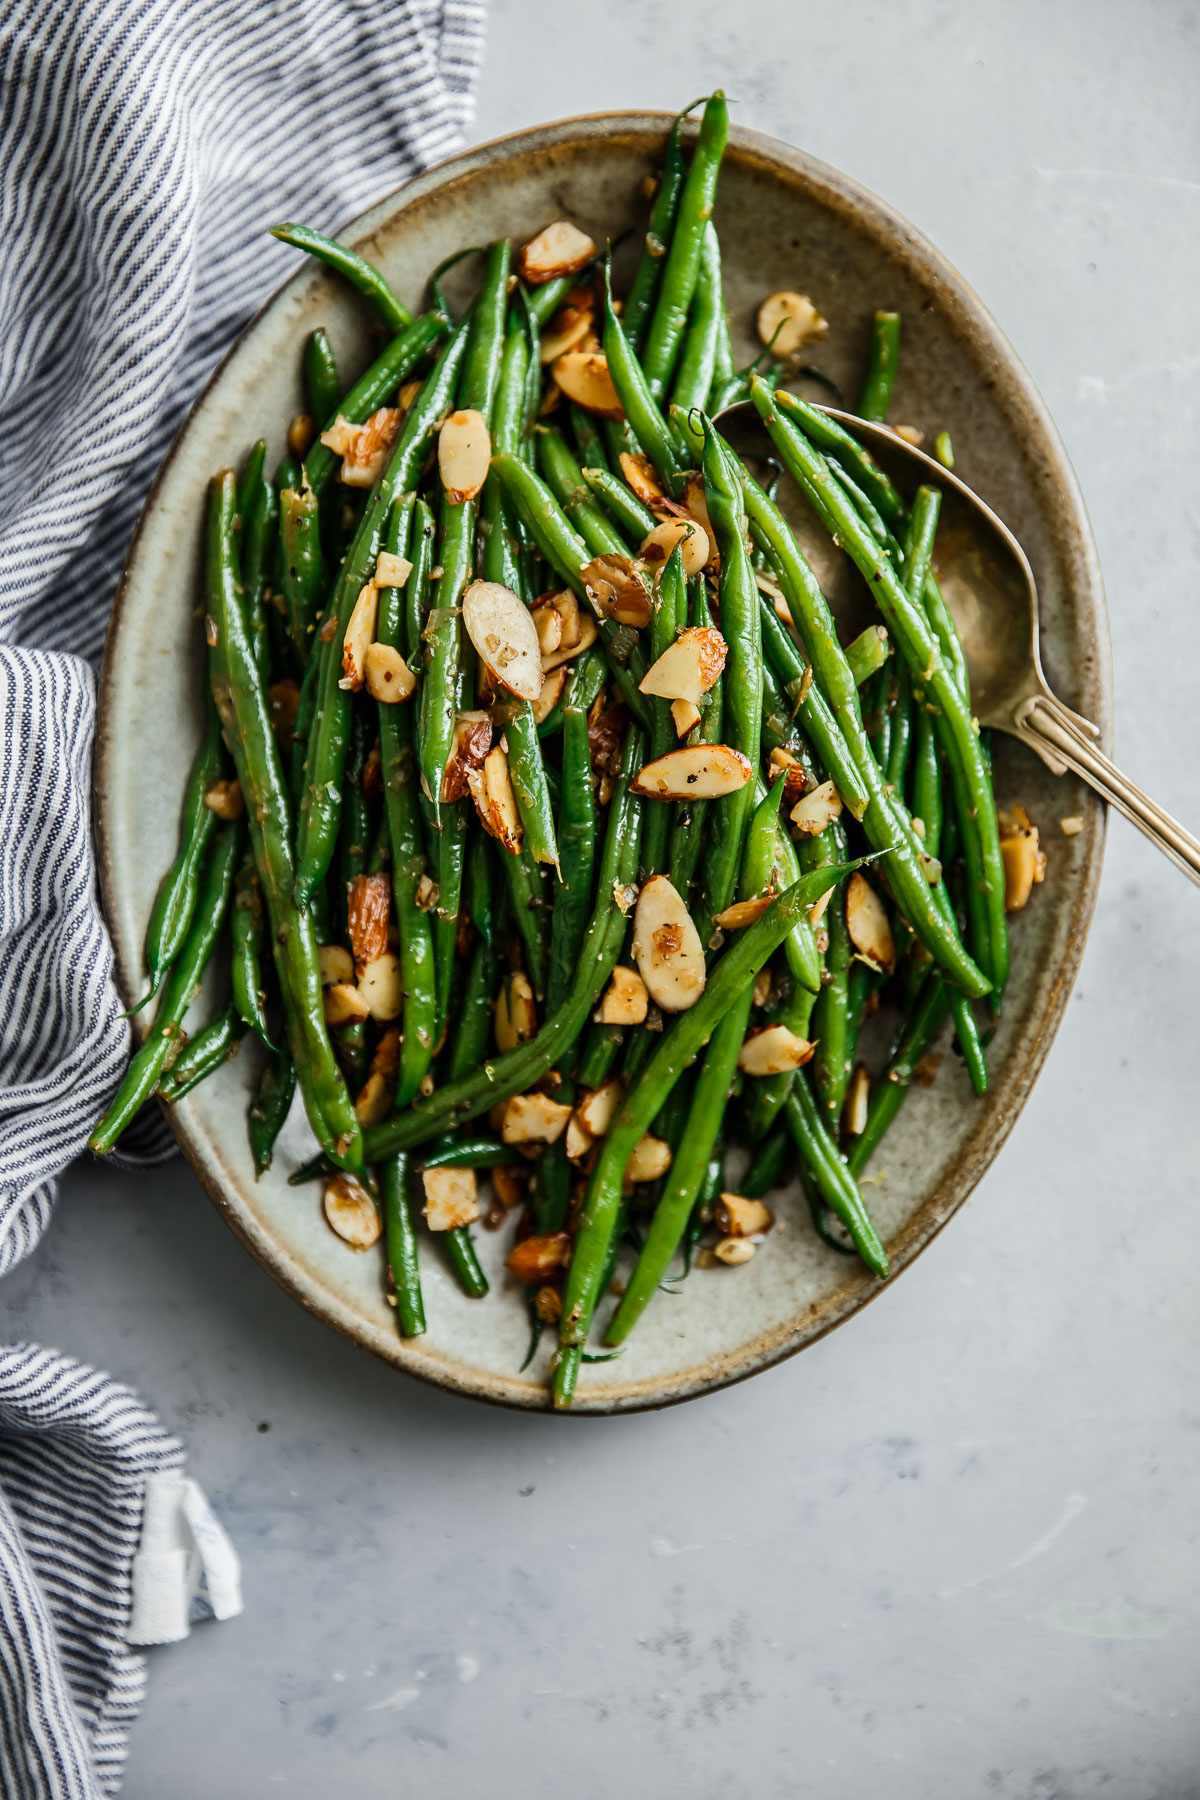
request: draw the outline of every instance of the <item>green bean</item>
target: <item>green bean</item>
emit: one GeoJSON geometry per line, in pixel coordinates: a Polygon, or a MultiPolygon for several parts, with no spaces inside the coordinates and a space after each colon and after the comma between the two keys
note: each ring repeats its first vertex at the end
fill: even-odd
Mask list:
{"type": "Polygon", "coordinates": [[[604,279],[604,318],[603,345],[609,373],[636,444],[649,458],[672,494],[681,488],[684,463],[679,444],[659,410],[657,400],[612,305],[610,269],[606,263],[604,279]]]}
{"type": "Polygon", "coordinates": [[[586,651],[570,681],[564,706],[562,760],[563,780],[559,832],[561,863],[552,912],[549,963],[545,1004],[548,1018],[558,1011],[570,989],[591,910],[597,828],[587,718],[603,681],[603,660],[586,651]]]}
{"type": "Polygon", "coordinates": [[[321,540],[319,500],[311,489],[283,488],[280,497],[280,529],[282,581],[289,633],[302,668],[308,667],[326,576],[321,540]]]}
{"type": "Polygon", "coordinates": [[[257,1178],[271,1166],[275,1143],[291,1108],[296,1086],[296,1074],[290,1051],[284,1048],[271,1055],[264,1064],[249,1111],[249,1135],[257,1178]]]}
{"type": "Polygon", "coordinates": [[[608,473],[608,462],[603,437],[593,416],[575,402],[571,402],[569,408],[571,431],[580,463],[608,473]]]}
{"type": "MultiPolygon", "coordinates": [[[[447,329],[449,322],[444,314],[436,310],[425,314],[393,340],[328,414],[321,415],[323,432],[332,429],[339,417],[353,424],[362,424],[377,410],[393,399],[400,384],[447,329]]],[[[317,437],[304,460],[304,481],[318,495],[323,493],[338,465],[338,455],[317,437]]],[[[298,479],[288,485],[300,486],[298,479]]]]}
{"type": "Polygon", "coordinates": [[[866,682],[884,666],[890,654],[890,646],[885,628],[873,625],[868,627],[845,647],[845,654],[856,688],[861,690],[866,682]]]}
{"type": "MultiPolygon", "coordinates": [[[[708,813],[714,803],[710,800],[700,800],[676,807],[669,852],[668,871],[669,879],[686,903],[705,843],[704,830],[708,813]]],[[[710,744],[723,742],[723,680],[719,678],[699,703],[702,718],[698,730],[700,743],[710,744]]],[[[691,582],[691,624],[706,629],[713,625],[703,576],[691,582]]]]}
{"type": "Polygon", "coordinates": [[[747,1198],[760,1198],[781,1182],[788,1163],[791,1147],[790,1136],[783,1122],[777,1122],[765,1137],[756,1142],[751,1161],[738,1186],[737,1192],[747,1198]]]}
{"type": "Polygon", "coordinates": [[[908,511],[905,501],[878,463],[841,423],[820,408],[787,394],[790,414],[813,444],[833,457],[843,471],[849,474],[889,526],[896,530],[903,530],[908,511]]]}
{"type": "Polygon", "coordinates": [[[244,797],[253,853],[267,910],[289,1044],[309,1121],[327,1157],[356,1171],[361,1165],[361,1133],[325,1028],[314,924],[308,912],[296,905],[288,796],[264,690],[254,660],[237,589],[233,541],[233,476],[222,470],[210,486],[206,571],[210,682],[244,797]]]}
{"type": "Polygon", "coordinates": [[[274,486],[261,476],[250,495],[247,509],[241,516],[240,559],[244,605],[248,624],[254,640],[257,661],[264,681],[268,679],[270,662],[267,618],[263,605],[267,572],[273,563],[279,526],[279,500],[274,486]]]}
{"type": "Polygon", "coordinates": [[[498,1140],[480,1135],[459,1139],[451,1137],[421,1160],[421,1169],[454,1168],[486,1168],[509,1165],[514,1161],[514,1149],[498,1140]]]}
{"type": "Polygon", "coordinates": [[[853,1142],[846,1161],[850,1172],[856,1178],[867,1165],[903,1102],[914,1078],[918,1064],[944,1022],[948,1008],[948,988],[932,976],[925,984],[885,1076],[874,1085],[869,1102],[866,1128],[853,1142]]]}
{"type": "Polygon", "coordinates": [[[565,276],[555,278],[530,290],[525,290],[529,312],[537,326],[544,326],[558,309],[578,280],[578,276],[565,276]]]}
{"type": "Polygon", "coordinates": [[[667,137],[661,174],[652,205],[642,254],[625,302],[626,330],[635,349],[639,348],[649,326],[684,182],[684,165],[679,142],[679,130],[686,111],[674,120],[667,137]]]}
{"type": "Polygon", "coordinates": [[[606,1260],[620,1198],[622,1179],[628,1158],[687,1065],[710,1038],[753,983],[754,976],[816,896],[824,871],[817,876],[803,877],[772,904],[714,964],[703,994],[693,1007],[676,1017],[635,1086],[626,1094],[604,1141],[592,1174],[565,1289],[560,1336],[560,1356],[554,1379],[554,1404],[558,1409],[570,1406],[583,1348],[599,1294],[598,1285],[606,1260]]]}
{"type": "MultiPolygon", "coordinates": [[[[142,1046],[134,1056],[110,1106],[89,1136],[88,1147],[96,1154],[108,1153],[157,1085],[171,1054],[181,1039],[183,1018],[194,997],[203,973],[224,922],[233,885],[241,836],[239,826],[225,826],[217,834],[206,866],[203,884],[188,933],[167,979],[153,1023],[142,1046]]],[[[230,499],[232,503],[232,478],[230,474],[230,499]]]]}
{"type": "Polygon", "coordinates": [[[703,230],[700,268],[672,398],[673,404],[684,412],[706,406],[714,376],[718,336],[724,312],[723,286],[719,245],[715,229],[710,220],[703,230]]]}
{"type": "Polygon", "coordinates": [[[923,827],[922,842],[930,857],[938,858],[942,825],[942,772],[932,718],[924,707],[918,707],[915,714],[912,768],[912,813],[921,819],[923,827]]]}
{"type": "MultiPolygon", "coordinates": [[[[473,947],[455,1033],[449,1049],[446,1077],[451,1084],[473,1073],[484,1061],[492,1019],[490,998],[493,982],[493,960],[486,944],[481,937],[473,947]]],[[[488,1282],[480,1266],[468,1229],[462,1226],[437,1234],[461,1287],[468,1297],[477,1298],[487,1294],[488,1282]]],[[[431,1157],[426,1159],[424,1166],[465,1166],[461,1163],[436,1165],[434,1159],[439,1152],[448,1152],[452,1147],[451,1139],[443,1139],[431,1157]]]]}
{"type": "MultiPolygon", "coordinates": [[[[681,546],[676,544],[662,572],[654,594],[654,609],[650,624],[650,660],[652,664],[674,643],[677,631],[685,626],[687,615],[687,594],[682,562],[681,546]]],[[[675,808],[670,802],[659,802],[649,808],[644,829],[642,873],[644,879],[664,872],[668,858],[668,847],[675,808]]],[[[665,755],[678,742],[669,702],[662,698],[650,698],[651,721],[648,756],[651,761],[665,755]]]]}
{"type": "MultiPolygon", "coordinates": [[[[850,1070],[846,1052],[849,1029],[849,979],[853,948],[847,925],[844,892],[836,892],[823,915],[829,941],[826,956],[826,978],[817,997],[812,1018],[812,1030],[817,1043],[811,1065],[814,1088],[825,1117],[835,1125],[840,1117],[850,1070]]],[[[835,824],[820,835],[829,839],[827,854],[829,861],[844,860],[844,836],[835,824]]]]}
{"type": "Polygon", "coordinates": [[[413,1338],[426,1332],[426,1322],[420,1278],[418,1248],[412,1210],[410,1158],[406,1152],[398,1152],[384,1161],[377,1172],[384,1227],[388,1286],[396,1308],[397,1325],[402,1338],[413,1338]]]}
{"type": "Polygon", "coordinates": [[[192,924],[206,852],[217,827],[217,815],[206,803],[206,797],[227,768],[220,723],[212,696],[205,688],[205,728],[190,770],[184,798],[179,848],[175,860],[161,882],[146,930],[145,953],[151,988],[130,1012],[139,1012],[156,993],[169,966],[175,961],[192,924]]]}
{"type": "Polygon", "coordinates": [[[341,806],[341,779],[347,747],[352,695],[340,686],[345,630],[359,593],[373,572],[393,496],[408,491],[420,469],[432,431],[452,395],[460,361],[466,349],[468,323],[465,319],[455,330],[413,404],[344,559],[330,599],[323,629],[318,691],[308,746],[306,788],[300,811],[295,886],[297,903],[304,906],[326,874],[335,846],[341,806]]]}
{"type": "Polygon", "coordinates": [[[246,1028],[234,1004],[230,1003],[194,1037],[189,1040],[159,1082],[158,1092],[163,1100],[173,1103],[189,1092],[238,1052],[246,1028]]]}
{"type": "Polygon", "coordinates": [[[592,556],[628,553],[629,545],[592,497],[580,467],[561,432],[551,425],[542,425],[535,434],[538,466],[544,481],[580,535],[592,556]]]}
{"type": "Polygon", "coordinates": [[[542,882],[539,866],[524,845],[516,852],[504,852],[502,866],[525,959],[528,976],[538,998],[545,996],[549,978],[549,945],[542,882]]]}
{"type": "Polygon", "coordinates": [[[712,214],[718,176],[728,131],[728,115],[724,95],[718,91],[708,99],[680,200],[653,316],[640,359],[654,400],[660,403],[670,384],[699,275],[706,230],[712,214]]]}
{"type": "Polygon", "coordinates": [[[337,929],[343,943],[349,943],[348,920],[350,890],[354,880],[366,870],[370,825],[366,798],[363,788],[363,773],[367,750],[365,709],[357,706],[352,713],[349,749],[344,769],[342,817],[338,843],[336,895],[337,929]]]}
{"type": "MultiPolygon", "coordinates": [[[[764,656],[783,682],[795,706],[795,716],[835,785],[842,800],[856,818],[862,818],[868,803],[868,793],[850,745],[825,697],[812,680],[805,682],[808,665],[793,638],[765,596],[759,596],[760,626],[764,656]]],[[[746,483],[748,497],[751,484],[746,483]]]]}
{"type": "Polygon", "coordinates": [[[968,998],[958,990],[950,989],[948,998],[957,1038],[974,1092],[978,1097],[988,1093],[989,1080],[983,1043],[968,998]]]}
{"type": "Polygon", "coordinates": [[[794,1083],[784,1107],[784,1118],[802,1159],[822,1199],[845,1225],[863,1262],[881,1280],[889,1273],[887,1255],[861,1197],[853,1173],[839,1153],[821,1117],[810,1087],[801,1075],[794,1083]]]}
{"type": "Polygon", "coordinates": [[[490,838],[482,833],[473,833],[469,840],[466,879],[468,914],[475,929],[483,939],[489,951],[494,954],[498,951],[498,936],[494,898],[495,876],[490,838]]]}
{"type": "Polygon", "coordinates": [[[303,363],[304,382],[311,414],[316,421],[323,421],[335,413],[342,393],[342,389],[335,356],[328,336],[323,327],[317,327],[308,337],[305,344],[303,363]]]}
{"type": "Polygon", "coordinates": [[[605,469],[589,466],[582,468],[583,479],[596,495],[618,529],[630,543],[640,545],[645,537],[657,524],[655,517],[637,498],[622,480],[605,469]]]}
{"type": "Polygon", "coordinates": [[[401,331],[413,323],[413,316],[394,293],[382,273],[352,250],[303,225],[288,221],[270,228],[272,236],[318,259],[341,274],[366,297],[372,301],[384,322],[392,331],[401,331]]]}
{"type": "Polygon", "coordinates": [[[952,471],[955,465],[955,457],[952,439],[949,431],[943,430],[936,435],[934,450],[934,454],[942,466],[952,471]]]}
{"type": "Polygon", "coordinates": [[[260,886],[253,858],[248,856],[243,862],[237,875],[230,919],[231,954],[230,974],[234,1009],[243,1023],[257,1034],[269,1049],[274,1049],[267,1026],[265,1011],[265,986],[261,960],[264,937],[264,918],[260,886]]]}
{"type": "Polygon", "coordinates": [[[240,532],[244,535],[247,519],[258,497],[262,484],[266,453],[266,439],[258,439],[248,452],[237,481],[237,510],[240,532]]]}
{"type": "Polygon", "coordinates": [[[893,673],[893,691],[891,707],[891,723],[884,772],[886,782],[898,796],[903,793],[913,729],[913,697],[911,676],[906,663],[899,659],[893,673]]]}
{"type": "Polygon", "coordinates": [[[900,341],[901,319],[897,312],[876,311],[873,318],[868,366],[857,408],[858,415],[867,421],[886,422],[895,380],[900,341]]]}

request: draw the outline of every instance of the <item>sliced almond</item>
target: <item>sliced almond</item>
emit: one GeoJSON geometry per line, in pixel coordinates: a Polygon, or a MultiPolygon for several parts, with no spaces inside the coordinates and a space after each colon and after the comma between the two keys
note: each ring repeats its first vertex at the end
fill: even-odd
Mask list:
{"type": "Polygon", "coordinates": [[[612,977],[594,1017],[596,1022],[608,1025],[638,1025],[645,1020],[648,1008],[647,988],[638,972],[619,963],[614,969],[612,977]]]}
{"type": "Polygon", "coordinates": [[[733,903],[715,917],[714,923],[724,930],[738,930],[750,926],[770,907],[776,895],[769,892],[743,901],[733,903]]]}
{"type": "Polygon", "coordinates": [[[619,623],[638,628],[648,625],[653,614],[653,604],[650,591],[636,563],[631,557],[614,553],[595,558],[580,570],[586,588],[601,613],[619,623]]]}
{"type": "Polygon", "coordinates": [[[882,899],[861,871],[855,871],[848,881],[845,901],[847,930],[856,951],[871,966],[889,976],[894,970],[896,958],[895,942],[887,912],[882,899]]]}
{"type": "Polygon", "coordinates": [[[595,323],[594,309],[587,305],[565,305],[555,314],[540,339],[540,358],[543,364],[552,363],[593,334],[595,323]]]}
{"type": "Polygon", "coordinates": [[[796,1069],[804,1065],[813,1055],[814,1045],[794,1033],[783,1024],[774,1024],[753,1032],[745,1039],[738,1058],[738,1066],[747,1074],[754,1077],[768,1076],[796,1069]]]}
{"type": "Polygon", "coordinates": [[[364,676],[366,689],[376,701],[385,704],[396,704],[410,697],[416,687],[416,677],[398,650],[393,646],[375,641],[368,646],[364,660],[364,676]]]}
{"type": "Polygon", "coordinates": [[[861,1136],[868,1122],[870,1091],[870,1075],[864,1063],[858,1062],[855,1067],[848,1083],[843,1110],[843,1124],[848,1135],[861,1136]]]}
{"type": "Polygon", "coordinates": [[[607,1134],[624,1093],[623,1083],[615,1076],[590,1093],[576,1106],[575,1117],[589,1137],[594,1140],[607,1134]]]}
{"type": "Polygon", "coordinates": [[[502,984],[495,1004],[494,1031],[496,1046],[503,1053],[533,1038],[537,1031],[537,1020],[533,989],[526,975],[517,970],[502,984]]]}
{"type": "Polygon", "coordinates": [[[355,1101],[355,1113],[360,1125],[365,1126],[380,1123],[391,1112],[394,1101],[394,1091],[385,1074],[375,1070],[368,1077],[355,1101]]]}
{"type": "Polygon", "coordinates": [[[712,688],[725,666],[727,645],[721,633],[712,627],[691,627],[684,630],[651,666],[639,685],[641,692],[670,700],[688,701],[694,705],[712,688]]]}
{"type": "Polygon", "coordinates": [[[757,1247],[753,1240],[743,1238],[725,1237],[713,1247],[712,1254],[716,1260],[728,1266],[738,1266],[746,1263],[754,1257],[757,1247]]]}
{"type": "Polygon", "coordinates": [[[543,659],[543,673],[548,674],[557,669],[563,664],[574,659],[595,642],[599,634],[595,619],[588,613],[580,612],[578,616],[579,637],[578,642],[569,648],[565,646],[543,659]]]}
{"type": "Polygon", "coordinates": [[[750,762],[741,752],[723,744],[711,745],[699,743],[678,748],[642,766],[631,784],[633,791],[644,796],[665,800],[692,800],[718,798],[737,791],[749,781],[753,772],[750,762]]]}
{"type": "Polygon", "coordinates": [[[771,1230],[774,1222],[773,1215],[761,1199],[745,1197],[732,1192],[721,1192],[713,1221],[724,1237],[745,1238],[761,1235],[771,1230]]]}
{"type": "Polygon", "coordinates": [[[679,738],[685,738],[700,724],[702,715],[695,704],[687,700],[673,700],[670,708],[675,729],[679,738]]]}
{"type": "Polygon", "coordinates": [[[399,1018],[404,1006],[404,984],[400,971],[400,959],[393,950],[385,950],[382,955],[373,957],[358,979],[358,992],[372,1018],[384,1026],[399,1018]]]}
{"type": "Polygon", "coordinates": [[[569,1105],[555,1101],[543,1094],[536,1092],[513,1097],[505,1104],[501,1128],[501,1140],[507,1144],[542,1143],[555,1143],[566,1128],[572,1109],[569,1105]]]}
{"type": "Polygon", "coordinates": [[[469,778],[470,772],[481,768],[492,744],[493,727],[490,715],[483,711],[460,712],[456,717],[451,752],[443,775],[442,800],[448,802],[463,798],[470,791],[469,778]]]}
{"type": "Polygon", "coordinates": [[[771,347],[774,354],[782,358],[792,356],[807,344],[823,339],[828,333],[828,323],[820,314],[808,296],[790,291],[780,291],[770,295],[761,305],[757,317],[757,331],[762,343],[771,347]]]}
{"type": "Polygon", "coordinates": [[[347,931],[353,956],[355,971],[360,977],[367,966],[387,949],[392,887],[389,874],[380,872],[369,875],[361,874],[350,883],[347,894],[347,931]]]}
{"type": "Polygon", "coordinates": [[[710,545],[710,561],[707,566],[710,573],[714,573],[719,569],[720,560],[716,545],[716,539],[709,512],[703,476],[697,472],[686,478],[681,497],[682,504],[686,513],[704,529],[710,545]]]}
{"type": "Polygon", "coordinates": [[[601,350],[571,350],[558,358],[552,366],[554,379],[559,389],[570,399],[585,409],[602,417],[619,420],[625,416],[609,371],[606,357],[601,350]]]}
{"type": "Polygon", "coordinates": [[[412,563],[403,556],[392,552],[382,551],[378,554],[373,580],[378,587],[385,587],[399,589],[405,586],[412,569],[412,563]]]}
{"type": "Polygon", "coordinates": [[[479,493],[487,476],[491,455],[491,444],[486,419],[477,411],[469,409],[452,412],[446,419],[439,434],[438,445],[439,474],[447,501],[452,505],[465,503],[479,493]]]}
{"type": "Polygon", "coordinates": [[[384,407],[379,409],[362,424],[356,427],[339,416],[333,428],[322,434],[321,442],[342,457],[340,480],[347,485],[368,488],[373,487],[381,474],[392,446],[399,432],[403,415],[399,408],[384,407]]]}
{"type": "Polygon", "coordinates": [[[479,1217],[476,1172],[471,1169],[438,1168],[424,1170],[422,1176],[425,1193],[423,1214],[430,1229],[439,1232],[462,1228],[476,1221],[479,1217]]]}
{"type": "Polygon", "coordinates": [[[341,1174],[326,1180],[323,1197],[323,1209],[329,1225],[342,1240],[357,1250],[368,1250],[379,1240],[382,1228],[378,1212],[371,1195],[352,1176],[341,1174]]]}
{"type": "Polygon", "coordinates": [[[757,1008],[761,1009],[767,1006],[771,998],[773,986],[771,971],[769,966],[763,966],[755,977],[753,992],[753,1005],[757,1008]]]}
{"type": "Polygon", "coordinates": [[[544,658],[561,647],[563,634],[563,616],[556,606],[543,602],[532,609],[531,615],[537,634],[540,654],[544,658]]]}
{"type": "Polygon", "coordinates": [[[495,838],[512,854],[519,854],[523,840],[523,834],[505,752],[497,746],[489,752],[481,768],[468,770],[467,779],[479,818],[486,831],[495,838]]]}
{"type": "Polygon", "coordinates": [[[638,555],[652,573],[658,575],[665,569],[677,544],[682,545],[680,556],[685,576],[698,575],[712,555],[706,530],[693,519],[664,519],[661,525],[656,525],[643,539],[638,555]]]}
{"type": "Polygon", "coordinates": [[[704,990],[706,979],[705,957],[699,934],[682,897],[666,876],[656,875],[647,881],[640,894],[635,915],[632,948],[646,990],[657,1006],[668,1012],[681,1012],[693,1006],[704,990]]]}
{"type": "Polygon", "coordinates": [[[341,983],[353,984],[355,977],[354,960],[351,951],[340,945],[323,945],[318,948],[318,966],[321,983],[323,987],[341,983]]]}
{"type": "Polygon", "coordinates": [[[554,709],[562,695],[568,672],[563,666],[552,670],[545,677],[538,699],[532,703],[532,712],[535,725],[540,725],[554,709]]]}
{"type": "Polygon", "coordinates": [[[221,779],[208,788],[204,795],[204,806],[223,821],[232,822],[242,817],[245,811],[244,797],[239,781],[231,779],[221,779]]]}
{"type": "Polygon", "coordinates": [[[517,1280],[528,1286],[540,1285],[570,1264],[574,1240],[567,1231],[557,1232],[525,1238],[515,1245],[506,1259],[506,1268],[517,1280]]]}
{"type": "Polygon", "coordinates": [[[558,220],[545,227],[522,247],[517,256],[517,272],[529,285],[538,285],[579,272],[593,260],[597,252],[596,244],[589,236],[569,221],[558,220]]]}
{"type": "Polygon", "coordinates": [[[355,985],[339,982],[325,988],[323,994],[323,1011],[326,1024],[331,1028],[361,1021],[370,1016],[370,1006],[355,985]]]}
{"type": "Polygon", "coordinates": [[[625,1183],[634,1184],[656,1180],[667,1173],[672,1163],[672,1149],[665,1140],[651,1135],[645,1135],[635,1146],[626,1165],[623,1178],[625,1183]]]}
{"type": "Polygon", "coordinates": [[[533,702],[539,695],[543,678],[543,670],[537,630],[529,610],[515,593],[498,583],[475,580],[464,592],[462,606],[463,625],[477,653],[499,683],[519,698],[533,702]]]}
{"type": "Polygon", "coordinates": [[[653,508],[667,498],[652,462],[645,455],[624,452],[619,455],[619,463],[622,475],[633,493],[645,506],[653,508]]]}
{"type": "Polygon", "coordinates": [[[770,753],[768,776],[771,783],[782,777],[785,782],[784,803],[790,805],[798,801],[804,790],[806,779],[803,766],[793,754],[780,746],[775,746],[770,753]]]}
{"type": "Polygon", "coordinates": [[[339,681],[339,687],[356,692],[363,688],[367,650],[375,640],[379,592],[373,582],[368,582],[360,590],[345,631],[342,660],[343,675],[339,681]]]}
{"type": "Polygon", "coordinates": [[[842,801],[832,781],[827,781],[815,787],[801,798],[792,808],[789,816],[793,825],[804,835],[813,836],[819,835],[831,823],[839,817],[843,809],[842,801]]]}
{"type": "Polygon", "coordinates": [[[570,589],[564,589],[549,597],[555,609],[559,614],[562,622],[560,643],[562,648],[572,650],[579,646],[582,632],[582,623],[578,598],[570,589]]]}

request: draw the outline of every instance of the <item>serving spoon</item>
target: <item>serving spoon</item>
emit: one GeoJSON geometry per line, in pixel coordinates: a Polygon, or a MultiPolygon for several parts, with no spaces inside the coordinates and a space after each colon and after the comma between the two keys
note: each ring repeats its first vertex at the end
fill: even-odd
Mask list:
{"type": "MultiPolygon", "coordinates": [[[[1007,732],[1032,749],[1056,776],[1070,769],[1139,829],[1200,886],[1200,842],[1122,773],[1100,747],[1098,727],[1063,704],[1050,690],[1040,660],[1038,595],[1033,572],[1021,544],[1000,517],[957,475],[886,427],[829,406],[820,408],[858,439],[903,492],[911,493],[917,482],[936,487],[943,496],[936,547],[940,581],[963,646],[970,679],[972,708],[981,725],[1007,732]]],[[[753,404],[743,402],[718,415],[721,428],[740,451],[773,457],[773,448],[753,404]]],[[[828,564],[828,539],[809,558],[828,564]]],[[[800,522],[797,533],[807,553],[809,533],[800,522]]]]}

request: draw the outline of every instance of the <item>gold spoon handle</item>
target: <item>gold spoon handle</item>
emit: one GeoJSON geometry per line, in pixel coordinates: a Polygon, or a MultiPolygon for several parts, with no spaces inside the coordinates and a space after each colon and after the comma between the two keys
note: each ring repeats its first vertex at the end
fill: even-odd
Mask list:
{"type": "Polygon", "coordinates": [[[1036,695],[1023,703],[1014,720],[1017,735],[1034,749],[1057,775],[1069,768],[1089,784],[1100,796],[1132,822],[1199,886],[1200,882],[1200,842],[1121,773],[1093,739],[1082,731],[1074,716],[1049,696],[1036,695]]]}

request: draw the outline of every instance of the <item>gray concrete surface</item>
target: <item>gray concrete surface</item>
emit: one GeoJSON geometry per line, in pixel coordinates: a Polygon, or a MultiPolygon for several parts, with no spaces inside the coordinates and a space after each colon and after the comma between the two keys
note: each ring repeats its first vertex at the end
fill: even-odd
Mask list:
{"type": "MultiPolygon", "coordinates": [[[[646,1800],[888,1796],[890,1800],[1179,1800],[1200,1794],[1197,1317],[1200,895],[1118,820],[1113,823],[1100,908],[1073,1005],[1037,1090],[1000,1161],[950,1231],[860,1319],[798,1360],[741,1388],[666,1415],[571,1424],[486,1412],[403,1383],[310,1321],[247,1259],[180,1165],[141,1179],[77,1167],[42,1252],[3,1285],[4,1324],[126,1377],[178,1432],[245,1558],[246,1616],[153,1656],[150,1700],[134,1737],[128,1800],[415,1795],[424,1800],[646,1800]]],[[[1197,6],[1160,3],[850,3],[611,0],[607,7],[494,0],[477,136],[580,110],[677,103],[722,82],[744,120],[846,169],[910,215],[975,283],[1027,361],[1063,431],[1095,520],[1112,609],[1119,756],[1156,796],[1194,825],[1199,817],[1200,357],[1194,325],[1200,258],[1197,6]]]]}

